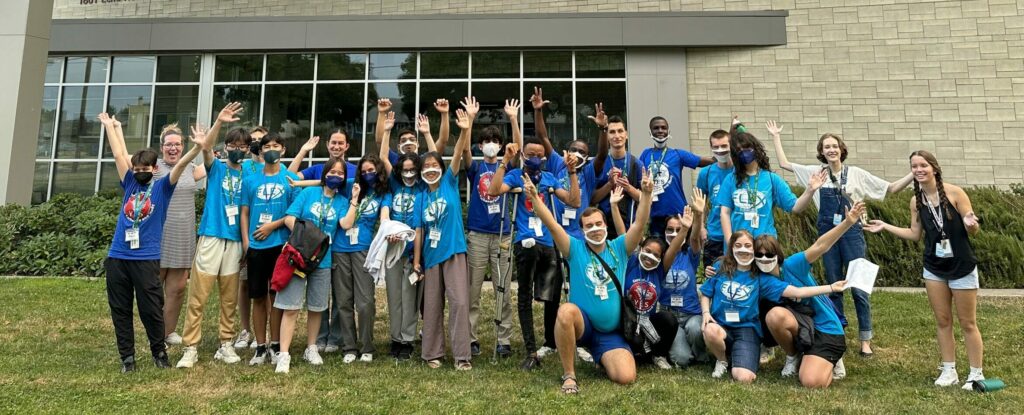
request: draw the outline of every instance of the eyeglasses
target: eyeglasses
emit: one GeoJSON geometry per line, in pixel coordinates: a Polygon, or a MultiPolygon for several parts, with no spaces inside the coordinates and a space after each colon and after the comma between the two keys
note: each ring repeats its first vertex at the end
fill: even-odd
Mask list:
{"type": "Polygon", "coordinates": [[[179,143],[166,143],[162,145],[162,147],[167,148],[179,148],[183,147],[183,144],[179,143]]]}
{"type": "Polygon", "coordinates": [[[241,151],[247,150],[250,148],[248,147],[243,147],[229,146],[225,146],[224,149],[226,151],[243,150],[241,151]]]}
{"type": "Polygon", "coordinates": [[[772,259],[776,257],[777,256],[773,253],[767,253],[759,252],[754,254],[756,258],[761,258],[772,259]]]}

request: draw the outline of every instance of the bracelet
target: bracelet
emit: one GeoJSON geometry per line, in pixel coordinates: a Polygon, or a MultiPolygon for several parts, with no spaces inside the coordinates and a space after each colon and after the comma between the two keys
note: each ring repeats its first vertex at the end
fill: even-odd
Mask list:
{"type": "Polygon", "coordinates": [[[497,165],[496,169],[499,168],[503,168],[505,167],[505,163],[503,160],[501,163],[500,161],[498,165],[497,165]]]}
{"type": "Polygon", "coordinates": [[[608,127],[606,126],[601,126],[600,128],[599,126],[599,131],[607,133],[606,132],[608,131],[608,127]]]}

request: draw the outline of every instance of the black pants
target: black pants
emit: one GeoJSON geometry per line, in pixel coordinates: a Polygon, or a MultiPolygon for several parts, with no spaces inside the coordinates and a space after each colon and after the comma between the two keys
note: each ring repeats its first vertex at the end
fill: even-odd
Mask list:
{"type": "Polygon", "coordinates": [[[135,354],[133,318],[133,293],[138,303],[140,318],[149,339],[151,353],[156,356],[165,351],[163,310],[164,302],[162,285],[159,278],[160,266],[159,260],[123,260],[108,257],[104,263],[108,301],[119,353],[122,360],[135,354]]]}
{"type": "Polygon", "coordinates": [[[644,354],[642,349],[633,351],[638,360],[647,360],[655,356],[668,357],[672,345],[675,339],[678,328],[678,320],[672,312],[667,310],[663,310],[649,314],[649,318],[660,338],[659,342],[652,345],[650,354],[644,354]]]}
{"type": "Polygon", "coordinates": [[[704,245],[703,256],[703,266],[705,267],[713,265],[718,258],[724,255],[724,242],[708,239],[704,245]]]}
{"type": "Polygon", "coordinates": [[[559,263],[554,248],[540,245],[536,245],[530,248],[524,248],[520,245],[515,245],[518,289],[517,298],[517,309],[525,348],[527,353],[534,353],[537,349],[533,326],[533,313],[532,304],[534,299],[542,301],[544,308],[543,314],[544,332],[544,346],[555,348],[554,329],[561,292],[562,281],[559,263]]]}

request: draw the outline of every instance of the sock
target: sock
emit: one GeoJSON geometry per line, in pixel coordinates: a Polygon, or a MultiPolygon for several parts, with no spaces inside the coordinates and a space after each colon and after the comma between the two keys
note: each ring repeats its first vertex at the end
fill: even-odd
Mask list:
{"type": "Polygon", "coordinates": [[[970,377],[975,377],[984,378],[983,372],[983,368],[970,367],[970,377]]]}
{"type": "Polygon", "coordinates": [[[796,355],[787,355],[786,357],[787,361],[793,361],[797,360],[798,356],[796,355]]]}
{"type": "Polygon", "coordinates": [[[942,370],[955,370],[955,362],[942,362],[942,370]]]}

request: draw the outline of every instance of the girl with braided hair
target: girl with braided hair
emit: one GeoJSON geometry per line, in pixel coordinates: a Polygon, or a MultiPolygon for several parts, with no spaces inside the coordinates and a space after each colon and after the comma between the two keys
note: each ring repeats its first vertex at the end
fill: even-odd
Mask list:
{"type": "Polygon", "coordinates": [[[901,238],[913,241],[924,240],[923,276],[927,293],[937,324],[937,335],[942,362],[940,375],[934,383],[938,386],[950,386],[959,382],[955,367],[955,347],[952,326],[952,303],[956,305],[958,317],[965,341],[970,367],[970,373],[963,387],[970,390],[973,382],[985,379],[982,372],[983,344],[976,317],[977,292],[979,285],[977,262],[969,237],[980,230],[979,219],[973,212],[971,202],[962,188],[942,182],[942,171],[934,155],[927,151],[921,150],[912,153],[910,158],[915,194],[910,203],[911,223],[910,228],[902,228],[874,219],[864,228],[873,234],[885,230],[901,238]]]}

